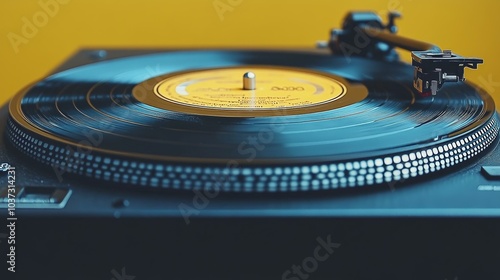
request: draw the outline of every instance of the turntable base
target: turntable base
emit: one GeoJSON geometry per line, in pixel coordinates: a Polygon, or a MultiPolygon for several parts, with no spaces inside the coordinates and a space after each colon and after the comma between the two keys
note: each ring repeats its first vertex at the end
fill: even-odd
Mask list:
{"type": "MultiPolygon", "coordinates": [[[[19,220],[17,231],[18,275],[25,279],[49,273],[53,279],[121,279],[234,279],[235,274],[240,279],[473,279],[485,274],[492,278],[500,276],[496,263],[500,256],[498,237],[500,233],[500,179],[482,174],[482,166],[500,166],[500,152],[497,138],[479,157],[424,177],[411,180],[402,179],[369,187],[336,189],[334,195],[327,195],[323,192],[297,192],[268,194],[256,193],[212,193],[200,190],[182,191],[147,190],[120,186],[64,174],[62,182],[50,167],[42,168],[36,163],[19,159],[21,154],[3,139],[0,143],[0,162],[8,162],[15,166],[17,179],[31,197],[43,198],[47,191],[66,190],[64,199],[57,202],[17,209],[19,220]],[[314,252],[319,245],[322,249],[328,258],[319,261],[314,252]]],[[[95,50],[85,50],[58,69],[68,68],[77,63],[88,62],[95,50]]],[[[0,112],[0,135],[5,132],[9,108],[5,105],[0,112]]],[[[108,51],[109,58],[146,51],[108,51]]],[[[0,180],[3,187],[7,180],[4,175],[0,180]]]]}

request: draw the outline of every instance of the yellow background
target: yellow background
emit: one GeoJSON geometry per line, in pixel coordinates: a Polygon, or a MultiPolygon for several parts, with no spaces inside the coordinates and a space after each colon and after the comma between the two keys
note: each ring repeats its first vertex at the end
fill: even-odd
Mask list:
{"type": "Polygon", "coordinates": [[[263,0],[148,0],[137,1],[115,0],[65,0],[67,4],[58,4],[58,11],[49,16],[45,24],[39,26],[33,36],[19,46],[17,54],[9,38],[13,33],[22,36],[22,29],[26,20],[33,23],[33,16],[39,15],[38,21],[44,23],[40,13],[45,13],[40,3],[52,2],[57,0],[0,0],[0,81],[1,85],[0,102],[3,103],[24,86],[46,75],[65,59],[82,47],[197,47],[313,47],[317,40],[327,40],[330,28],[339,27],[346,11],[359,9],[376,11],[384,17],[388,10],[397,10],[403,13],[403,19],[398,21],[399,34],[431,42],[462,55],[482,57],[486,62],[477,71],[467,70],[466,75],[467,79],[486,87],[500,105],[500,64],[498,60],[500,48],[500,1],[490,0],[478,1],[366,0],[360,1],[308,0],[285,0],[281,1],[263,0]],[[213,3],[230,5],[228,11],[217,13],[213,3]]]}

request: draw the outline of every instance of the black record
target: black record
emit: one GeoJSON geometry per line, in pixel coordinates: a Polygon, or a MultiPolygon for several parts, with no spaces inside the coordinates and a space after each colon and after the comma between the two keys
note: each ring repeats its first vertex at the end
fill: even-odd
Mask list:
{"type": "Polygon", "coordinates": [[[181,189],[198,189],[218,187],[228,191],[285,191],[326,189],[368,185],[419,176],[449,167],[473,157],[488,147],[499,133],[492,97],[467,83],[445,84],[436,97],[422,97],[412,89],[413,67],[403,63],[392,63],[358,58],[309,53],[246,51],[190,51],[163,53],[105,61],[71,69],[46,78],[15,97],[10,105],[9,138],[18,149],[38,161],[84,176],[125,184],[181,189]],[[223,117],[181,112],[153,106],[140,101],[132,94],[134,87],[150,79],[183,71],[246,66],[259,65],[305,69],[344,79],[350,84],[366,88],[367,96],[360,101],[330,110],[269,116],[223,117]]]}

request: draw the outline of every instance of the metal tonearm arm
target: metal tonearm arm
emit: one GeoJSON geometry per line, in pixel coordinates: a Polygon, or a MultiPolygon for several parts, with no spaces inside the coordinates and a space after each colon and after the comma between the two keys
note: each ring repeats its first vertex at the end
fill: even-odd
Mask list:
{"type": "Polygon", "coordinates": [[[397,29],[394,22],[396,18],[400,17],[399,13],[390,13],[389,16],[388,24],[384,25],[378,15],[372,12],[351,12],[345,18],[343,24],[343,29],[336,29],[332,30],[330,40],[328,44],[329,48],[335,53],[362,56],[391,61],[399,58],[394,49],[396,47],[411,51],[412,57],[412,64],[414,67],[414,75],[413,84],[415,89],[423,95],[435,95],[445,82],[457,82],[464,81],[464,67],[476,69],[478,64],[483,63],[483,60],[479,58],[463,57],[448,50],[443,51],[437,46],[424,42],[396,35],[397,29]]]}

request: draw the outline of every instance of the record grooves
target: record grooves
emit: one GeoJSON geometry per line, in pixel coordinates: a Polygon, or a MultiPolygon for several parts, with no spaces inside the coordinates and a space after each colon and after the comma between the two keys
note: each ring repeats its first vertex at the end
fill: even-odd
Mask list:
{"type": "MultiPolygon", "coordinates": [[[[18,150],[43,163],[79,175],[123,184],[178,189],[206,189],[218,187],[225,191],[248,192],[289,192],[363,186],[416,177],[451,167],[474,157],[486,149],[497,138],[499,127],[491,96],[467,84],[446,84],[435,98],[422,98],[411,88],[412,68],[406,64],[356,58],[346,61],[343,57],[301,53],[242,51],[225,52],[200,51],[164,53],[107,61],[71,69],[52,76],[19,94],[11,102],[7,136],[18,150]],[[262,67],[278,70],[275,78],[264,79],[259,90],[269,85],[261,99],[256,98],[251,105],[241,103],[240,114],[225,104],[207,105],[203,112],[187,102],[199,103],[214,96],[223,96],[220,89],[229,92],[232,88],[219,86],[232,84],[233,78],[195,78],[186,82],[184,71],[195,69],[210,76],[217,69],[268,71],[262,67]],[[147,81],[145,94],[149,97],[168,93],[168,86],[155,93],[156,85],[180,74],[178,81],[171,82],[177,93],[188,87],[191,100],[179,95],[151,103],[140,101],[135,93],[147,81]],[[260,109],[254,104],[272,98],[285,98],[291,107],[274,107],[263,102],[267,109],[260,109]],[[288,73],[302,69],[316,73],[309,79],[287,79],[288,73]],[[326,93],[336,96],[313,103],[309,99],[326,93]],[[174,97],[177,107],[167,107],[168,99],[174,97]],[[342,84],[339,88],[329,87],[332,82],[342,84]],[[283,89],[302,92],[270,92],[283,89]],[[287,86],[274,86],[273,79],[287,86]]],[[[229,103],[248,99],[235,99],[225,92],[229,103]]]]}

